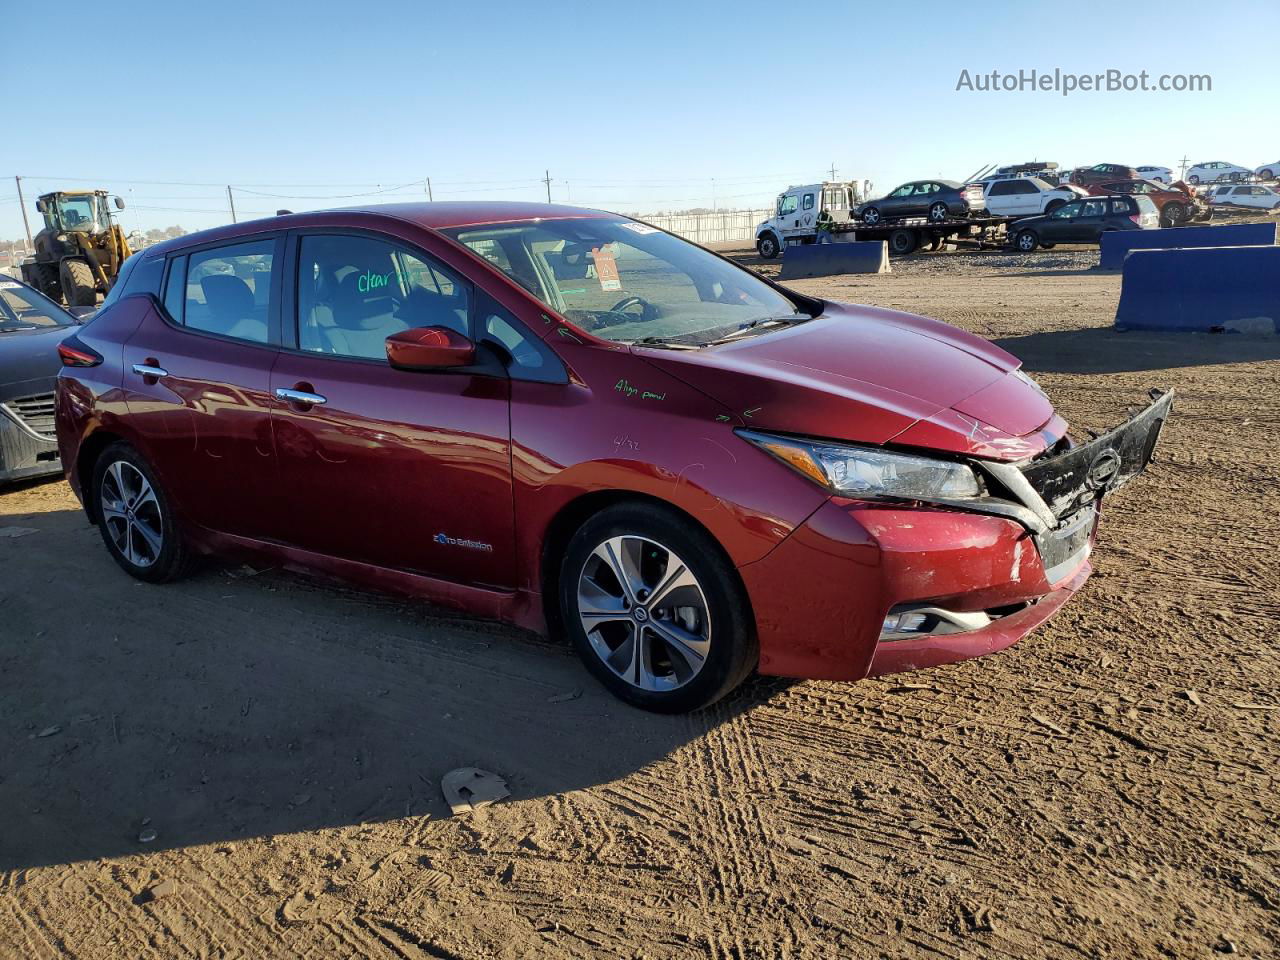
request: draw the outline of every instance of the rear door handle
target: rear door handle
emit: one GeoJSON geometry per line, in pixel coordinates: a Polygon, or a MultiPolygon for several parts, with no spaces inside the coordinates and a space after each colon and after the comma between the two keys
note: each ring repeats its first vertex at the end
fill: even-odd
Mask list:
{"type": "Polygon", "coordinates": [[[161,367],[148,363],[137,363],[132,365],[132,372],[137,375],[147,378],[153,378],[157,380],[168,376],[168,371],[161,367]]]}
{"type": "Polygon", "coordinates": [[[327,400],[325,396],[311,392],[287,388],[276,388],[275,393],[276,398],[282,401],[290,403],[309,406],[326,404],[327,400]]]}

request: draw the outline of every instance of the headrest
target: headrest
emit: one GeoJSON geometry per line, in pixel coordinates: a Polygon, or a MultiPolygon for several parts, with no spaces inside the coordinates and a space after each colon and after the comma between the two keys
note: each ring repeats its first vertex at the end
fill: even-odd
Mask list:
{"type": "Polygon", "coordinates": [[[253,294],[248,285],[243,279],[230,274],[212,274],[202,278],[200,282],[206,303],[212,311],[218,314],[243,318],[252,314],[254,303],[253,294]]]}

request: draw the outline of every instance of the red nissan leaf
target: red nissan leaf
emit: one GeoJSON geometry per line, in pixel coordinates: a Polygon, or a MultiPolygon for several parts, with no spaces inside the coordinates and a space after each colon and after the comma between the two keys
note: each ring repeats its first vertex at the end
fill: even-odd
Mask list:
{"type": "Polygon", "coordinates": [[[802,296],[655,227],[609,213],[550,205],[443,202],[288,215],[188,235],[135,254],[93,321],[62,343],[55,420],[65,473],[114,560],[135,578],[158,583],[181,577],[200,554],[234,557],[319,572],[570,638],[590,671],[619,697],[650,710],[683,711],[711,704],[755,670],[765,674],[846,680],[957,661],[1005,648],[1044,621],[1086,580],[1101,497],[1145,469],[1172,401],[1167,392],[1118,429],[1079,445],[1016,359],[984,340],[925,317],[802,296]]]}

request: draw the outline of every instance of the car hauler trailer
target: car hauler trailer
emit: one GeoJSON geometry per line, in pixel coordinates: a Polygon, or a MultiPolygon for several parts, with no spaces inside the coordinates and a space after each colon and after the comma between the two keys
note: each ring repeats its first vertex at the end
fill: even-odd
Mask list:
{"type": "Polygon", "coordinates": [[[1016,217],[977,216],[930,221],[926,218],[903,219],[871,226],[857,220],[855,211],[863,200],[857,181],[828,182],[790,187],[778,196],[773,216],[756,227],[756,248],[763,259],[775,259],[787,245],[814,243],[819,240],[819,215],[827,211],[826,231],[834,242],[845,240],[885,240],[892,255],[902,256],[921,248],[937,250],[950,241],[980,247],[1006,245],[1005,226],[1016,217]]]}

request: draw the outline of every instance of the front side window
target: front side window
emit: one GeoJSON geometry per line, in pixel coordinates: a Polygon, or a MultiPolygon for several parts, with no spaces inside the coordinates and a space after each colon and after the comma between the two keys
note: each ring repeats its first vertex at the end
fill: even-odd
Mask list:
{"type": "MultiPolygon", "coordinates": [[[[181,321],[189,328],[257,343],[268,342],[268,314],[275,243],[275,239],[265,239],[193,252],[187,258],[181,321]]],[[[176,277],[171,273],[169,283],[173,284],[176,277]]]]}
{"type": "MultiPolygon", "coordinates": [[[[443,326],[470,337],[470,291],[461,280],[425,256],[384,240],[364,236],[308,235],[302,238],[299,253],[297,304],[299,348],[306,351],[373,360],[386,360],[385,339],[393,334],[420,327],[443,326]]],[[[499,266],[496,251],[489,247],[485,255],[499,266]]]]}
{"type": "Polygon", "coordinates": [[[74,319],[41,294],[16,282],[5,279],[0,275],[0,334],[34,328],[68,326],[74,324],[74,319]]]}
{"type": "Polygon", "coordinates": [[[897,198],[909,196],[913,193],[915,186],[914,184],[904,184],[891,193],[889,196],[897,198]]]}
{"type": "Polygon", "coordinates": [[[1067,203],[1049,215],[1054,218],[1064,219],[1079,216],[1082,205],[1080,202],[1067,203]]]}
{"type": "Polygon", "coordinates": [[[510,266],[503,271],[544,303],[593,335],[619,343],[647,340],[705,343],[768,318],[797,318],[796,304],[761,280],[693,244],[643,224],[603,219],[569,219],[457,228],[444,231],[475,252],[492,243],[501,247],[510,266]]]}
{"type": "Polygon", "coordinates": [[[778,213],[781,216],[785,216],[795,212],[798,204],[798,199],[796,195],[788,195],[780,198],[778,213]]]}

